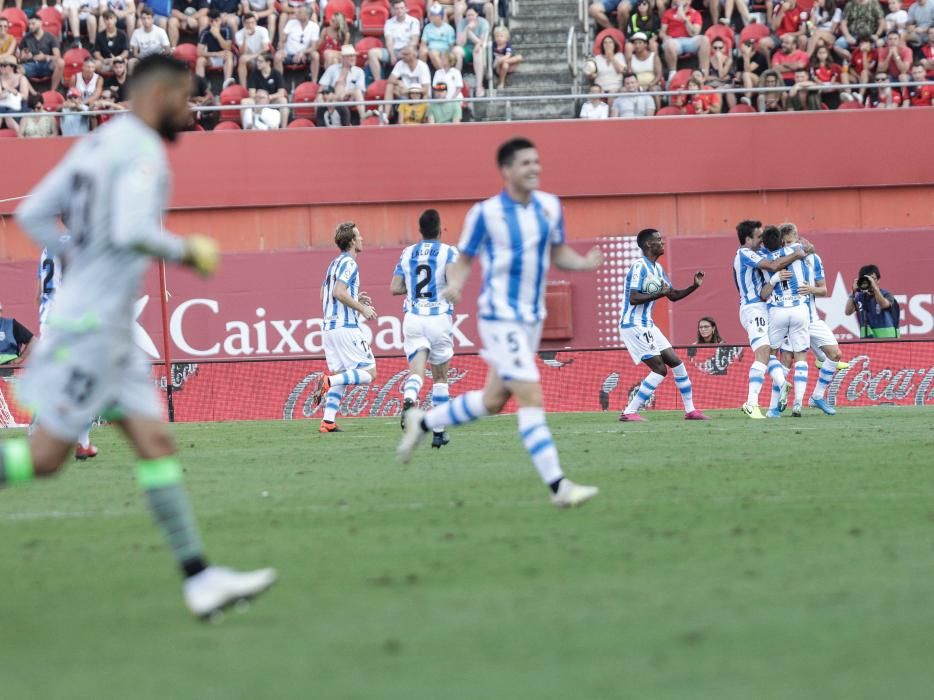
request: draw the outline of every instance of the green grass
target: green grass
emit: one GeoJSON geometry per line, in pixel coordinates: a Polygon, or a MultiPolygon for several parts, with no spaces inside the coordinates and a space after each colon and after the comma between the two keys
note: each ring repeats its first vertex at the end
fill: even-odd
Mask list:
{"type": "Polygon", "coordinates": [[[102,455],[92,463],[72,466],[59,480],[0,491],[0,696],[13,700],[37,698],[263,698],[472,700],[578,698],[927,698],[934,684],[929,642],[934,628],[934,498],[932,414],[926,409],[844,410],[834,419],[810,412],[802,420],[748,421],[733,411],[709,423],[686,423],[676,414],[649,413],[650,423],[621,426],[612,414],[552,415],[550,421],[569,476],[602,487],[598,500],[575,511],[554,511],[518,441],[513,417],[495,417],[452,433],[453,443],[441,452],[424,450],[405,468],[391,456],[399,431],[396,420],[347,420],[344,435],[319,436],[313,422],[179,425],[175,429],[209,553],[217,562],[243,567],[277,565],[282,582],[244,614],[232,612],[217,626],[191,621],[180,602],[179,577],[134,488],[129,450],[112,429],[94,433],[102,455]]]}

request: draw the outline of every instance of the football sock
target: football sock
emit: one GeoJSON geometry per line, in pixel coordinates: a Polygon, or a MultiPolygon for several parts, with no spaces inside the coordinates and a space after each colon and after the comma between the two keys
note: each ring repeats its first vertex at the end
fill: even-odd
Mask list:
{"type": "Polygon", "coordinates": [[[693,395],[692,384],[683,362],[673,368],[673,372],[675,379],[676,385],[680,393],[686,414],[694,411],[695,407],[693,401],[693,395]]]}
{"type": "Polygon", "coordinates": [[[180,567],[185,575],[191,577],[207,567],[202,552],[202,544],[198,533],[192,508],[182,482],[182,472],[180,463],[176,457],[170,456],[151,460],[140,460],[137,466],[137,479],[140,487],[143,491],[153,516],[163,533],[180,567]]]}
{"type": "MultiPolygon", "coordinates": [[[[449,385],[446,383],[438,382],[434,382],[432,388],[432,403],[433,407],[443,406],[450,401],[449,394],[449,385]]],[[[434,428],[434,431],[439,433],[444,431],[444,425],[434,428]]]]}
{"type": "Polygon", "coordinates": [[[749,404],[758,405],[759,397],[764,381],[764,377],[767,370],[767,365],[758,361],[754,361],[749,370],[749,388],[747,401],[749,404]]]}
{"type": "Polygon", "coordinates": [[[342,386],[332,386],[327,393],[325,399],[325,406],[323,414],[323,419],[328,422],[334,422],[341,403],[344,387],[342,386]]]}
{"type": "Polygon", "coordinates": [[[630,401],[623,414],[629,414],[637,412],[644,403],[649,400],[660,383],[664,380],[665,376],[657,373],[653,371],[644,379],[639,388],[630,401]]]}
{"type": "Polygon", "coordinates": [[[836,363],[832,362],[826,362],[821,368],[819,374],[818,379],[811,397],[819,400],[823,399],[827,388],[831,383],[836,372],[836,363]]]}
{"type": "Polygon", "coordinates": [[[769,410],[777,409],[780,401],[781,395],[781,385],[773,382],[772,387],[769,406],[769,410]]]}
{"type": "Polygon", "coordinates": [[[768,373],[774,384],[778,385],[779,389],[785,381],[786,375],[786,368],[780,363],[778,359],[773,356],[769,357],[768,369],[768,373]]]}
{"type": "Polygon", "coordinates": [[[808,377],[808,363],[805,361],[797,361],[794,366],[793,384],[794,388],[794,405],[801,405],[805,396],[808,377]]]}
{"type": "Polygon", "coordinates": [[[545,422],[545,409],[525,407],[518,410],[518,428],[524,445],[532,460],[535,467],[544,483],[556,491],[558,483],[563,477],[559,461],[558,453],[553,441],[551,433],[545,422]]]}
{"type": "Polygon", "coordinates": [[[367,372],[363,370],[353,369],[329,377],[330,386],[361,385],[366,385],[371,383],[372,379],[371,375],[367,372]]]}
{"type": "Polygon", "coordinates": [[[24,438],[14,438],[0,442],[0,487],[9,484],[28,481],[34,479],[34,472],[31,453],[28,441],[24,438]]]}
{"type": "Polygon", "coordinates": [[[403,396],[405,400],[410,400],[417,403],[419,393],[422,387],[424,381],[422,377],[415,374],[410,374],[403,385],[403,396]]]}
{"type": "Polygon", "coordinates": [[[452,400],[432,408],[425,416],[423,420],[423,427],[427,430],[433,430],[447,426],[454,426],[466,423],[488,415],[488,412],[484,404],[482,390],[475,390],[459,396],[452,400]]]}
{"type": "Polygon", "coordinates": [[[80,435],[78,439],[78,444],[83,448],[87,449],[90,445],[90,437],[91,425],[90,424],[80,435]]]}

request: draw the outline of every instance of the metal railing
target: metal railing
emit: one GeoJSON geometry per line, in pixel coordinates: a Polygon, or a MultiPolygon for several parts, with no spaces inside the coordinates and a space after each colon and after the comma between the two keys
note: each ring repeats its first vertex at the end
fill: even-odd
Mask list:
{"type": "Polygon", "coordinates": [[[576,38],[576,27],[572,25],[568,31],[566,51],[567,49],[567,59],[569,71],[576,84],[578,72],[578,52],[576,38]]]}

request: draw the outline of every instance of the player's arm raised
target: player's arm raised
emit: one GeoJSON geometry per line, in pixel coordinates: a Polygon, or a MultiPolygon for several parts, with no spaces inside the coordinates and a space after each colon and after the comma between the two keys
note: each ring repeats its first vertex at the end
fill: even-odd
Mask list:
{"type": "Polygon", "coordinates": [[[570,271],[590,271],[596,269],[602,264],[603,258],[602,250],[598,246],[594,246],[583,256],[578,253],[572,248],[566,244],[561,244],[552,246],[551,253],[551,260],[554,265],[560,269],[570,271]]]}
{"type": "Polygon", "coordinates": [[[378,314],[372,306],[366,305],[353,298],[348,290],[347,284],[341,280],[337,280],[334,285],[332,292],[332,297],[344,305],[355,310],[362,315],[367,320],[374,318],[378,314]]]}
{"type": "Polygon", "coordinates": [[[693,284],[686,288],[678,289],[668,288],[665,294],[670,301],[677,301],[686,297],[698,289],[704,281],[704,271],[697,271],[695,274],[693,284]]]}
{"type": "Polygon", "coordinates": [[[796,248],[794,252],[788,255],[771,260],[764,258],[758,262],[757,267],[771,273],[776,273],[786,268],[794,262],[803,259],[810,253],[814,251],[812,246],[809,251],[804,247],[800,248],[796,248]]]}

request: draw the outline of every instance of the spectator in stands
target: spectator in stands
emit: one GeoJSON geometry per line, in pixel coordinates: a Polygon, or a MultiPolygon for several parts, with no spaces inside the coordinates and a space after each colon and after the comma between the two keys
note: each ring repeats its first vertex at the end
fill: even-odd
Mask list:
{"type": "Polygon", "coordinates": [[[631,49],[627,60],[630,72],[635,74],[642,89],[647,91],[663,89],[664,81],[664,75],[662,65],[657,51],[651,50],[651,43],[646,35],[640,31],[631,36],[631,40],[626,47],[631,49]]]}
{"type": "Polygon", "coordinates": [[[102,15],[103,31],[98,32],[94,47],[94,56],[97,62],[97,68],[102,72],[108,73],[112,72],[112,62],[115,57],[120,57],[125,59],[129,57],[129,41],[127,35],[117,28],[117,16],[112,10],[106,10],[102,15]]]}
{"type": "Polygon", "coordinates": [[[499,76],[498,90],[504,90],[507,75],[515,70],[523,60],[523,56],[514,53],[510,40],[510,32],[506,26],[497,26],[493,31],[493,43],[492,47],[493,65],[493,73],[499,76]]]}
{"type": "Polygon", "coordinates": [[[885,30],[884,14],[877,0],[848,0],[843,12],[843,16],[840,26],[841,36],[836,40],[835,47],[836,52],[843,58],[850,59],[852,50],[857,47],[861,38],[865,36],[870,38],[874,44],[882,36],[885,30]]]}
{"type": "MultiPolygon", "coordinates": [[[[934,26],[928,28],[927,34],[928,38],[928,42],[921,48],[922,58],[921,62],[925,69],[926,73],[928,79],[934,79],[934,26]]],[[[934,2],[934,0],[927,0],[930,2],[934,2]]]]}
{"type": "Polygon", "coordinates": [[[626,73],[623,78],[622,92],[631,94],[622,95],[614,99],[611,111],[612,118],[625,119],[639,117],[653,116],[656,110],[655,101],[649,96],[641,92],[638,80],[634,74],[626,73]]]}
{"type": "Polygon", "coordinates": [[[669,72],[669,80],[677,70],[678,56],[686,54],[697,55],[700,70],[706,75],[709,70],[710,41],[701,33],[703,21],[700,13],[691,7],[691,0],[674,0],[674,6],[665,11],[661,21],[660,38],[669,72]]]}
{"type": "Polygon", "coordinates": [[[912,51],[909,47],[901,42],[901,37],[897,30],[891,30],[886,36],[886,45],[879,49],[878,71],[887,71],[891,77],[899,82],[908,82],[913,58],[912,51]]]}
{"type": "Polygon", "coordinates": [[[622,86],[623,74],[627,72],[625,57],[615,38],[609,35],[603,38],[599,52],[594,56],[591,68],[585,68],[585,74],[605,93],[614,93],[619,92],[622,86]]]}
{"type": "Polygon", "coordinates": [[[195,74],[204,77],[207,67],[223,69],[224,81],[224,88],[233,82],[232,76],[234,67],[233,34],[228,25],[223,22],[221,13],[212,9],[209,13],[209,26],[201,32],[198,41],[198,55],[195,67],[195,74]]]}
{"type": "Polygon", "coordinates": [[[708,6],[710,10],[711,19],[714,24],[721,23],[727,26],[736,26],[734,22],[734,11],[738,13],[743,27],[749,24],[754,20],[750,12],[748,0],[709,0],[708,6]],[[720,5],[721,1],[723,5],[723,15],[720,14],[720,5]]]}
{"type": "Polygon", "coordinates": [[[28,107],[34,114],[22,118],[19,126],[21,138],[44,138],[58,135],[58,127],[56,118],[46,112],[42,97],[37,93],[31,93],[27,99],[28,107]]]}
{"type": "MultiPolygon", "coordinates": [[[[757,98],[757,110],[760,112],[785,112],[787,99],[784,91],[777,90],[766,92],[758,93],[757,98]]],[[[781,74],[776,69],[769,69],[764,71],[759,82],[762,88],[776,88],[782,85],[783,81],[781,74]]]]}
{"type": "Polygon", "coordinates": [[[421,31],[420,22],[415,18],[408,15],[405,0],[395,0],[392,5],[393,14],[384,26],[384,38],[385,48],[373,48],[368,53],[368,62],[374,80],[382,78],[382,66],[387,65],[395,66],[398,62],[402,49],[406,47],[417,49],[421,31]]]}
{"type": "Polygon", "coordinates": [[[443,102],[433,102],[429,105],[428,114],[428,122],[433,124],[458,123],[462,122],[462,107],[459,99],[448,99],[448,84],[436,75],[434,79],[434,98],[437,100],[446,100],[443,102]]]}
{"type": "Polygon", "coordinates": [[[612,26],[617,26],[622,28],[627,26],[632,8],[631,0],[595,0],[589,7],[589,14],[600,28],[608,28],[612,26]],[[609,14],[615,14],[616,21],[612,23],[609,14]]]}
{"type": "Polygon", "coordinates": [[[809,20],[812,27],[806,49],[809,55],[813,56],[818,46],[823,45],[829,48],[833,46],[838,34],[842,17],[842,10],[836,6],[834,0],[815,0],[810,12],[809,20]]]}
{"type": "Polygon", "coordinates": [[[9,32],[10,24],[6,17],[0,17],[0,56],[15,55],[17,45],[16,38],[9,32]]]}
{"type": "Polygon", "coordinates": [[[490,26],[486,19],[479,16],[475,7],[469,5],[464,17],[457,25],[457,45],[454,50],[458,70],[463,71],[463,63],[472,63],[476,81],[475,96],[480,97],[484,96],[485,92],[483,85],[486,50],[490,37],[490,26]]]}
{"type": "Polygon", "coordinates": [[[16,119],[12,117],[2,116],[7,114],[25,111],[26,101],[31,91],[29,81],[22,75],[17,72],[17,62],[14,56],[5,55],[0,58],[0,115],[2,119],[0,126],[4,126],[19,136],[19,126],[16,119]]]}
{"type": "Polygon", "coordinates": [[[209,10],[220,13],[221,24],[229,27],[231,38],[240,29],[240,0],[209,0],[209,10]]]}
{"type": "Polygon", "coordinates": [[[279,36],[281,37],[287,23],[293,19],[297,19],[299,8],[303,8],[307,11],[309,19],[318,26],[318,18],[316,13],[317,7],[315,0],[287,0],[284,2],[278,2],[278,7],[280,11],[279,20],[279,36]]]}
{"type": "Polygon", "coordinates": [[[705,316],[698,321],[697,330],[697,337],[695,345],[703,345],[707,344],[714,345],[720,344],[723,342],[718,331],[717,325],[713,317],[705,316]]]}
{"type": "MultiPolygon", "coordinates": [[[[878,65],[878,51],[873,46],[872,39],[867,36],[861,37],[849,63],[844,62],[844,68],[848,68],[842,77],[844,83],[854,82],[861,83],[870,83],[878,65]]],[[[865,89],[860,89],[859,94],[862,99],[866,93],[865,89]]]]}
{"type": "MultiPolygon", "coordinates": [[[[320,79],[319,84],[322,89],[327,88],[333,89],[336,101],[355,101],[362,102],[365,96],[366,84],[364,71],[356,65],[356,51],[352,44],[346,44],[341,49],[341,62],[328,67],[320,79]]],[[[356,107],[361,123],[365,117],[365,106],[361,104],[356,107]]]]}
{"type": "Polygon", "coordinates": [[[90,118],[85,114],[89,109],[87,105],[82,102],[80,92],[75,88],[69,88],[61,108],[61,132],[63,136],[80,136],[88,133],[91,128],[90,118]]]}
{"type": "Polygon", "coordinates": [[[900,107],[902,100],[901,92],[893,89],[888,73],[880,71],[875,74],[875,83],[877,87],[868,90],[865,100],[865,106],[872,108],[889,109],[894,109],[900,107]]]}
{"type": "Polygon", "coordinates": [[[489,0],[455,0],[454,5],[454,24],[458,24],[466,15],[467,8],[473,8],[478,14],[483,16],[491,26],[496,25],[496,10],[493,3],[489,0]]]}
{"type": "MultiPolygon", "coordinates": [[[[810,73],[811,80],[815,83],[821,85],[839,85],[841,81],[841,67],[833,62],[830,50],[827,45],[821,44],[816,50],[811,60],[810,73]]],[[[830,109],[837,109],[840,99],[838,91],[825,90],[820,93],[822,103],[830,109]]]]}
{"type": "Polygon", "coordinates": [[[90,109],[94,104],[98,102],[103,91],[103,79],[96,71],[96,60],[90,56],[84,60],[81,71],[74,76],[73,81],[73,85],[79,94],[79,100],[90,109]]]}
{"type": "MultiPolygon", "coordinates": [[[[742,86],[748,89],[758,87],[763,74],[769,69],[768,57],[756,49],[754,40],[749,39],[739,44],[739,60],[738,69],[742,86]]],[[[752,106],[752,92],[745,93],[741,101],[752,106]]]]}
{"type": "Polygon", "coordinates": [[[625,30],[625,34],[628,40],[624,48],[625,57],[628,64],[635,47],[633,45],[636,35],[642,35],[647,43],[649,53],[658,53],[658,43],[657,39],[660,28],[660,20],[649,0],[639,0],[635,11],[630,17],[625,30]]]}
{"type": "Polygon", "coordinates": [[[34,15],[28,19],[28,30],[20,43],[20,59],[23,71],[26,77],[32,82],[51,78],[50,90],[56,90],[62,79],[64,68],[64,64],[57,39],[42,29],[42,23],[40,18],[34,15]]]}
{"type": "Polygon", "coordinates": [[[787,108],[790,111],[812,111],[821,109],[821,99],[820,92],[809,88],[813,88],[815,84],[811,78],[809,68],[801,68],[794,71],[794,82],[788,95],[787,108]]]}
{"type": "Polygon", "coordinates": [[[332,87],[323,87],[319,93],[321,101],[324,106],[317,109],[316,116],[316,126],[321,127],[341,127],[350,126],[350,113],[347,107],[339,106],[334,106],[334,102],[340,101],[332,87]]]}
{"type": "MultiPolygon", "coordinates": [[[[903,94],[902,107],[929,107],[934,106],[934,85],[927,84],[921,86],[909,87],[903,88],[903,94]]],[[[919,63],[915,63],[911,69],[911,82],[922,82],[926,79],[924,67],[919,63]]]]}
{"type": "Polygon", "coordinates": [[[598,85],[594,85],[590,87],[590,99],[583,103],[580,112],[579,117],[583,119],[604,120],[609,118],[609,107],[602,97],[602,92],[598,85]]]}
{"type": "Polygon", "coordinates": [[[136,61],[149,55],[160,53],[169,53],[171,49],[171,43],[166,31],[154,24],[154,18],[152,10],[145,5],[140,12],[140,25],[134,32],[130,39],[130,48],[133,55],[129,63],[131,73],[136,61]]]}
{"type": "Polygon", "coordinates": [[[256,90],[252,97],[244,98],[240,104],[248,106],[241,110],[241,122],[243,130],[258,130],[263,131],[279,129],[283,124],[281,111],[271,106],[269,94],[264,90],[256,90]]]}
{"type": "Polygon", "coordinates": [[[441,55],[441,68],[435,71],[433,78],[435,83],[442,79],[447,85],[446,98],[460,101],[464,86],[463,77],[460,71],[454,66],[455,60],[453,52],[449,52],[441,55]]]}
{"type": "MultiPolygon", "coordinates": [[[[171,14],[167,19],[160,18],[158,25],[166,30],[172,49],[178,45],[181,33],[192,34],[198,37],[209,26],[209,0],[172,0],[171,14]]],[[[141,11],[141,22],[143,21],[141,11]]]]}
{"type": "Polygon", "coordinates": [[[202,112],[196,108],[203,106],[215,104],[215,99],[208,82],[204,77],[196,75],[192,75],[191,90],[189,98],[189,107],[191,110],[191,119],[189,125],[189,129],[194,129],[196,124],[201,125],[203,128],[212,126],[217,120],[219,116],[217,112],[202,112]]]}
{"type": "MultiPolygon", "coordinates": [[[[710,74],[704,83],[708,87],[714,89],[732,87],[736,79],[736,73],[735,64],[729,47],[722,38],[715,37],[711,43],[712,50],[710,64],[710,74]]],[[[736,96],[732,93],[726,93],[726,100],[729,107],[736,105],[736,96]]]]}
{"type": "Polygon", "coordinates": [[[909,16],[906,10],[902,9],[899,0],[889,0],[888,5],[889,13],[885,15],[886,28],[886,32],[897,31],[900,36],[904,35],[907,31],[907,26],[909,22],[909,16]]]}
{"type": "Polygon", "coordinates": [[[900,312],[898,304],[893,295],[879,286],[881,274],[877,265],[862,265],[852,287],[852,293],[844,309],[846,315],[857,315],[861,338],[897,338],[899,334],[900,312]]]}
{"type": "Polygon", "coordinates": [[[934,0],[917,0],[908,8],[908,24],[905,39],[906,43],[914,47],[918,47],[925,43],[926,37],[930,34],[930,30],[934,27],[934,0]]]}
{"type": "Polygon", "coordinates": [[[385,97],[387,101],[392,100],[394,95],[400,96],[409,94],[409,87],[420,86],[422,96],[426,93],[431,83],[431,77],[429,69],[426,63],[418,59],[415,48],[409,45],[401,49],[400,59],[393,68],[387,83],[385,97]]]}
{"type": "Polygon", "coordinates": [[[0,303],[0,364],[6,364],[14,362],[24,363],[31,352],[35,337],[31,331],[15,319],[3,316],[3,307],[0,303]]]}
{"type": "Polygon", "coordinates": [[[400,105],[398,111],[398,123],[404,125],[422,124],[427,123],[428,117],[428,104],[424,100],[424,91],[421,85],[413,84],[408,87],[407,92],[408,101],[400,105]]]}
{"type": "Polygon", "coordinates": [[[444,21],[445,12],[442,6],[434,3],[429,11],[429,21],[425,26],[421,36],[421,42],[418,56],[436,70],[441,67],[440,55],[451,51],[455,45],[456,37],[453,26],[444,21]]]}
{"type": "Polygon", "coordinates": [[[341,51],[343,46],[351,44],[351,36],[346,19],[342,13],[334,12],[330,21],[321,33],[318,46],[318,51],[322,67],[326,69],[333,65],[341,63],[341,51]]]}
{"type": "Polygon", "coordinates": [[[770,26],[774,33],[780,38],[790,34],[795,37],[797,46],[803,49],[807,48],[807,37],[805,31],[807,27],[806,22],[802,22],[802,14],[806,20],[808,15],[804,8],[799,6],[797,0],[782,0],[777,3],[766,3],[767,13],[771,15],[769,19],[770,26]]]}
{"type": "Polygon", "coordinates": [[[69,27],[74,40],[78,43],[81,35],[82,22],[87,30],[89,45],[93,47],[96,39],[97,30],[98,6],[98,0],[62,0],[61,7],[61,12],[69,27]]]}
{"type": "Polygon", "coordinates": [[[127,69],[127,60],[123,58],[115,58],[111,64],[113,73],[105,79],[101,97],[94,109],[124,109],[128,100],[127,81],[128,76],[127,69]]]}
{"type": "Polygon", "coordinates": [[[249,70],[254,69],[256,60],[260,55],[273,52],[269,32],[266,27],[258,26],[258,18],[250,12],[243,16],[243,28],[236,32],[234,37],[235,43],[238,48],[238,78],[241,85],[247,87],[248,74],[249,70]]]}
{"type": "Polygon", "coordinates": [[[320,33],[318,24],[310,19],[309,8],[305,5],[299,5],[296,10],[294,18],[287,21],[280,34],[279,49],[274,58],[276,70],[283,72],[286,65],[293,66],[309,64],[310,68],[310,79],[317,82],[320,58],[317,48],[320,33]]]}
{"type": "Polygon", "coordinates": [[[137,10],[135,0],[102,0],[102,9],[105,2],[107,8],[117,16],[117,27],[126,34],[127,37],[131,37],[136,27],[137,10]]]}
{"type": "MultiPolygon", "coordinates": [[[[250,74],[247,86],[250,98],[255,98],[258,92],[265,93],[268,103],[274,105],[283,105],[288,103],[288,94],[282,74],[273,68],[272,56],[268,53],[260,53],[255,60],[255,68],[250,74]]],[[[288,119],[288,108],[283,106],[280,110],[281,116],[280,124],[285,124],[288,119]]]]}
{"type": "Polygon", "coordinates": [[[773,69],[781,71],[784,82],[788,86],[793,85],[795,71],[808,68],[810,59],[806,52],[797,47],[796,36],[789,33],[781,37],[781,47],[773,54],[771,64],[773,69]]]}
{"type": "Polygon", "coordinates": [[[705,86],[705,82],[702,74],[696,70],[687,83],[687,89],[696,92],[688,97],[685,107],[684,113],[694,115],[702,115],[719,114],[722,110],[722,103],[719,95],[711,88],[705,86]]]}
{"type": "Polygon", "coordinates": [[[277,28],[278,15],[275,0],[241,0],[241,12],[245,24],[247,14],[252,14],[256,19],[258,25],[265,25],[269,39],[270,45],[275,41],[277,28]]]}

